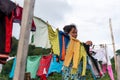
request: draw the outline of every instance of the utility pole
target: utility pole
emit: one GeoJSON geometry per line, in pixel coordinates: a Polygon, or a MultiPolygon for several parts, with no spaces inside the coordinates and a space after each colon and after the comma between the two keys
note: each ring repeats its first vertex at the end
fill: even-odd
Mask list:
{"type": "Polygon", "coordinates": [[[28,50],[29,39],[30,35],[31,25],[33,17],[34,6],[35,0],[24,0],[24,4],[22,18],[21,28],[20,32],[20,36],[18,45],[17,56],[16,66],[13,80],[24,80],[25,71],[26,61],[28,50]]]}
{"type": "Polygon", "coordinates": [[[111,35],[112,42],[113,48],[114,56],[115,68],[116,72],[117,70],[117,58],[115,52],[116,54],[115,49],[115,43],[113,33],[112,29],[112,25],[111,18],[109,18],[109,24],[111,35]]]}

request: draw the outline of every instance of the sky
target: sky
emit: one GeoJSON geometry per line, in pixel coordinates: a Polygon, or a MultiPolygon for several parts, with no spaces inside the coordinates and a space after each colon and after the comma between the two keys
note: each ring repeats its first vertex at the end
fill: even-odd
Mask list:
{"type": "MultiPolygon", "coordinates": [[[[120,37],[119,33],[120,29],[120,15],[119,17],[120,11],[120,0],[35,0],[34,15],[35,16],[39,17],[45,21],[47,21],[55,28],[59,28],[61,31],[65,25],[74,24],[77,26],[78,32],[78,38],[81,42],[85,42],[88,40],[90,40],[94,42],[92,43],[96,45],[103,44],[108,44],[108,48],[109,46],[111,49],[110,51],[112,52],[112,43],[111,34],[109,26],[109,18],[111,18],[112,24],[113,33],[115,42],[115,46],[116,50],[119,49],[120,49],[120,37]]],[[[14,29],[13,34],[14,35],[15,33],[15,36],[20,34],[16,34],[16,31],[19,30],[17,26],[19,25],[17,24],[16,23],[14,29]]],[[[22,0],[15,0],[17,4],[18,2],[19,4],[19,5],[23,7],[24,1],[22,0]]]]}

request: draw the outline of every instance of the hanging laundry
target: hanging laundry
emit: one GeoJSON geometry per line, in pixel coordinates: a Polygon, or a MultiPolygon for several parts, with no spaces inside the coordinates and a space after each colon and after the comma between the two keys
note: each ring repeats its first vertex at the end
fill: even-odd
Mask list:
{"type": "Polygon", "coordinates": [[[0,0],[0,14],[3,14],[7,16],[11,14],[12,11],[16,8],[16,4],[14,3],[10,0],[0,0]]]}
{"type": "Polygon", "coordinates": [[[41,57],[38,70],[37,71],[37,76],[39,76],[41,78],[45,78],[46,80],[46,78],[50,64],[52,58],[52,54],[48,54],[50,55],[43,56],[41,57]]]}
{"type": "Polygon", "coordinates": [[[0,64],[0,74],[2,71],[2,64],[0,64]]]}
{"type": "Polygon", "coordinates": [[[16,4],[9,0],[0,0],[0,63],[5,64],[11,50],[11,44],[12,40],[11,42],[12,36],[12,28],[13,24],[14,12],[15,7],[16,9],[16,4]]]}
{"type": "Polygon", "coordinates": [[[7,62],[15,58],[16,57],[8,57],[7,62]]]}
{"type": "MultiPolygon", "coordinates": [[[[85,76],[86,71],[87,59],[87,54],[84,47],[82,43],[81,43],[80,48],[79,52],[80,50],[79,54],[80,58],[79,56],[79,62],[83,61],[81,62],[83,62],[83,68],[81,76],[85,76]]],[[[76,71],[75,72],[76,74],[76,71]]]]}
{"type": "Polygon", "coordinates": [[[32,44],[36,46],[36,47],[49,48],[51,47],[50,42],[48,36],[48,27],[47,23],[42,20],[42,19],[35,17],[34,18],[35,24],[37,29],[36,30],[32,36],[32,44]]]}
{"type": "Polygon", "coordinates": [[[51,25],[48,24],[48,32],[49,38],[54,55],[55,54],[59,56],[60,54],[60,49],[59,42],[59,38],[58,33],[59,35],[58,31],[59,32],[57,28],[56,31],[53,30],[51,26],[51,25]]]}
{"type": "Polygon", "coordinates": [[[94,70],[95,69],[98,76],[99,74],[96,69],[96,68],[93,67],[93,64],[90,58],[89,57],[88,55],[87,58],[87,69],[89,69],[90,70],[94,80],[98,79],[97,78],[94,70]]]}
{"type": "Polygon", "coordinates": [[[72,37],[70,37],[70,41],[67,49],[65,58],[64,63],[63,65],[67,67],[69,66],[72,59],[73,59],[73,67],[71,68],[76,69],[78,68],[80,53],[80,41],[72,37]]]}
{"type": "Polygon", "coordinates": [[[63,64],[63,61],[59,60],[61,61],[57,61],[57,59],[56,55],[52,55],[52,59],[50,65],[47,76],[49,76],[49,74],[51,74],[53,72],[61,73],[63,64]]]}
{"type": "Polygon", "coordinates": [[[96,51],[96,55],[94,57],[100,61],[102,61],[102,71],[103,71],[103,73],[106,73],[108,71],[108,73],[111,79],[111,80],[114,80],[113,70],[112,70],[112,66],[111,66],[112,65],[110,60],[110,56],[108,55],[108,53],[107,53],[107,45],[104,45],[104,44],[100,44],[100,48],[94,51],[96,51]],[[98,57],[98,56],[100,56],[98,57]],[[99,58],[100,57],[100,58],[99,58]]]}
{"type": "MultiPolygon", "coordinates": [[[[21,25],[22,16],[23,10],[23,8],[18,5],[17,6],[15,10],[15,15],[13,23],[14,22],[15,23],[19,23],[21,25]]],[[[35,25],[34,20],[32,20],[31,31],[35,31],[36,30],[36,26],[35,25]]]]}
{"type": "MultiPolygon", "coordinates": [[[[74,79],[78,80],[82,77],[86,78],[84,77],[86,72],[87,58],[86,52],[84,46],[83,47],[82,43],[78,43],[80,44],[79,48],[80,46],[79,53],[79,60],[78,67],[79,68],[75,69],[71,67],[70,73],[71,72],[70,74],[72,75],[71,78],[74,79]]],[[[71,64],[70,63],[70,65],[71,65],[71,64]]]]}
{"type": "Polygon", "coordinates": [[[97,59],[96,59],[90,54],[90,45],[89,45],[89,42],[91,44],[91,41],[87,41],[86,43],[83,43],[84,46],[87,53],[87,54],[92,61],[95,66],[95,68],[96,68],[99,74],[99,75],[101,77],[103,76],[102,72],[100,70],[98,65],[98,62],[97,59]],[[87,43],[87,44],[86,44],[87,43]]]}
{"type": "Polygon", "coordinates": [[[14,58],[14,59],[11,71],[9,75],[9,78],[13,78],[14,76],[15,69],[16,65],[16,58],[14,58]]]}
{"type": "Polygon", "coordinates": [[[96,50],[93,51],[96,53],[93,57],[99,61],[102,61],[102,64],[106,64],[107,62],[107,60],[105,54],[105,49],[104,48],[100,48],[96,50]]]}
{"type": "Polygon", "coordinates": [[[70,38],[70,36],[69,35],[64,33],[65,32],[59,31],[59,39],[60,51],[60,59],[63,60],[65,59],[66,51],[70,38]]]}
{"type": "Polygon", "coordinates": [[[41,56],[28,56],[27,60],[26,71],[26,72],[30,72],[31,76],[31,78],[36,78],[36,74],[38,69],[39,63],[41,56]]]}

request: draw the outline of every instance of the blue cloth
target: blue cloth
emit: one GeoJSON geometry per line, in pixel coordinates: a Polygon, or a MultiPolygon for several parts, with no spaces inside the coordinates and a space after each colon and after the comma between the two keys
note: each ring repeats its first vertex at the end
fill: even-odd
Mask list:
{"type": "Polygon", "coordinates": [[[59,31],[59,40],[60,52],[60,60],[62,56],[62,47],[63,43],[62,36],[64,36],[65,46],[66,49],[70,40],[70,36],[67,34],[61,31],[59,31]]]}
{"type": "Polygon", "coordinates": [[[58,62],[56,61],[57,59],[56,55],[53,55],[50,65],[47,76],[49,76],[50,73],[54,72],[61,73],[62,68],[63,64],[63,61],[59,60],[58,62]]]}
{"type": "Polygon", "coordinates": [[[11,71],[9,75],[9,78],[13,78],[14,77],[14,73],[16,64],[16,58],[14,58],[14,60],[11,71]]]}

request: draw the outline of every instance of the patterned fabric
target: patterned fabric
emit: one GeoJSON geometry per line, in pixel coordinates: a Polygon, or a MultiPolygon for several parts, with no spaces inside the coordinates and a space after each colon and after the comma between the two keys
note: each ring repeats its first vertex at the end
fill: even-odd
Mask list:
{"type": "Polygon", "coordinates": [[[78,69],[76,74],[71,74],[72,64],[73,66],[72,61],[69,66],[70,67],[65,67],[64,65],[63,69],[62,78],[64,80],[86,80],[86,76],[83,76],[81,75],[82,71],[82,62],[78,65],[78,69]]]}

